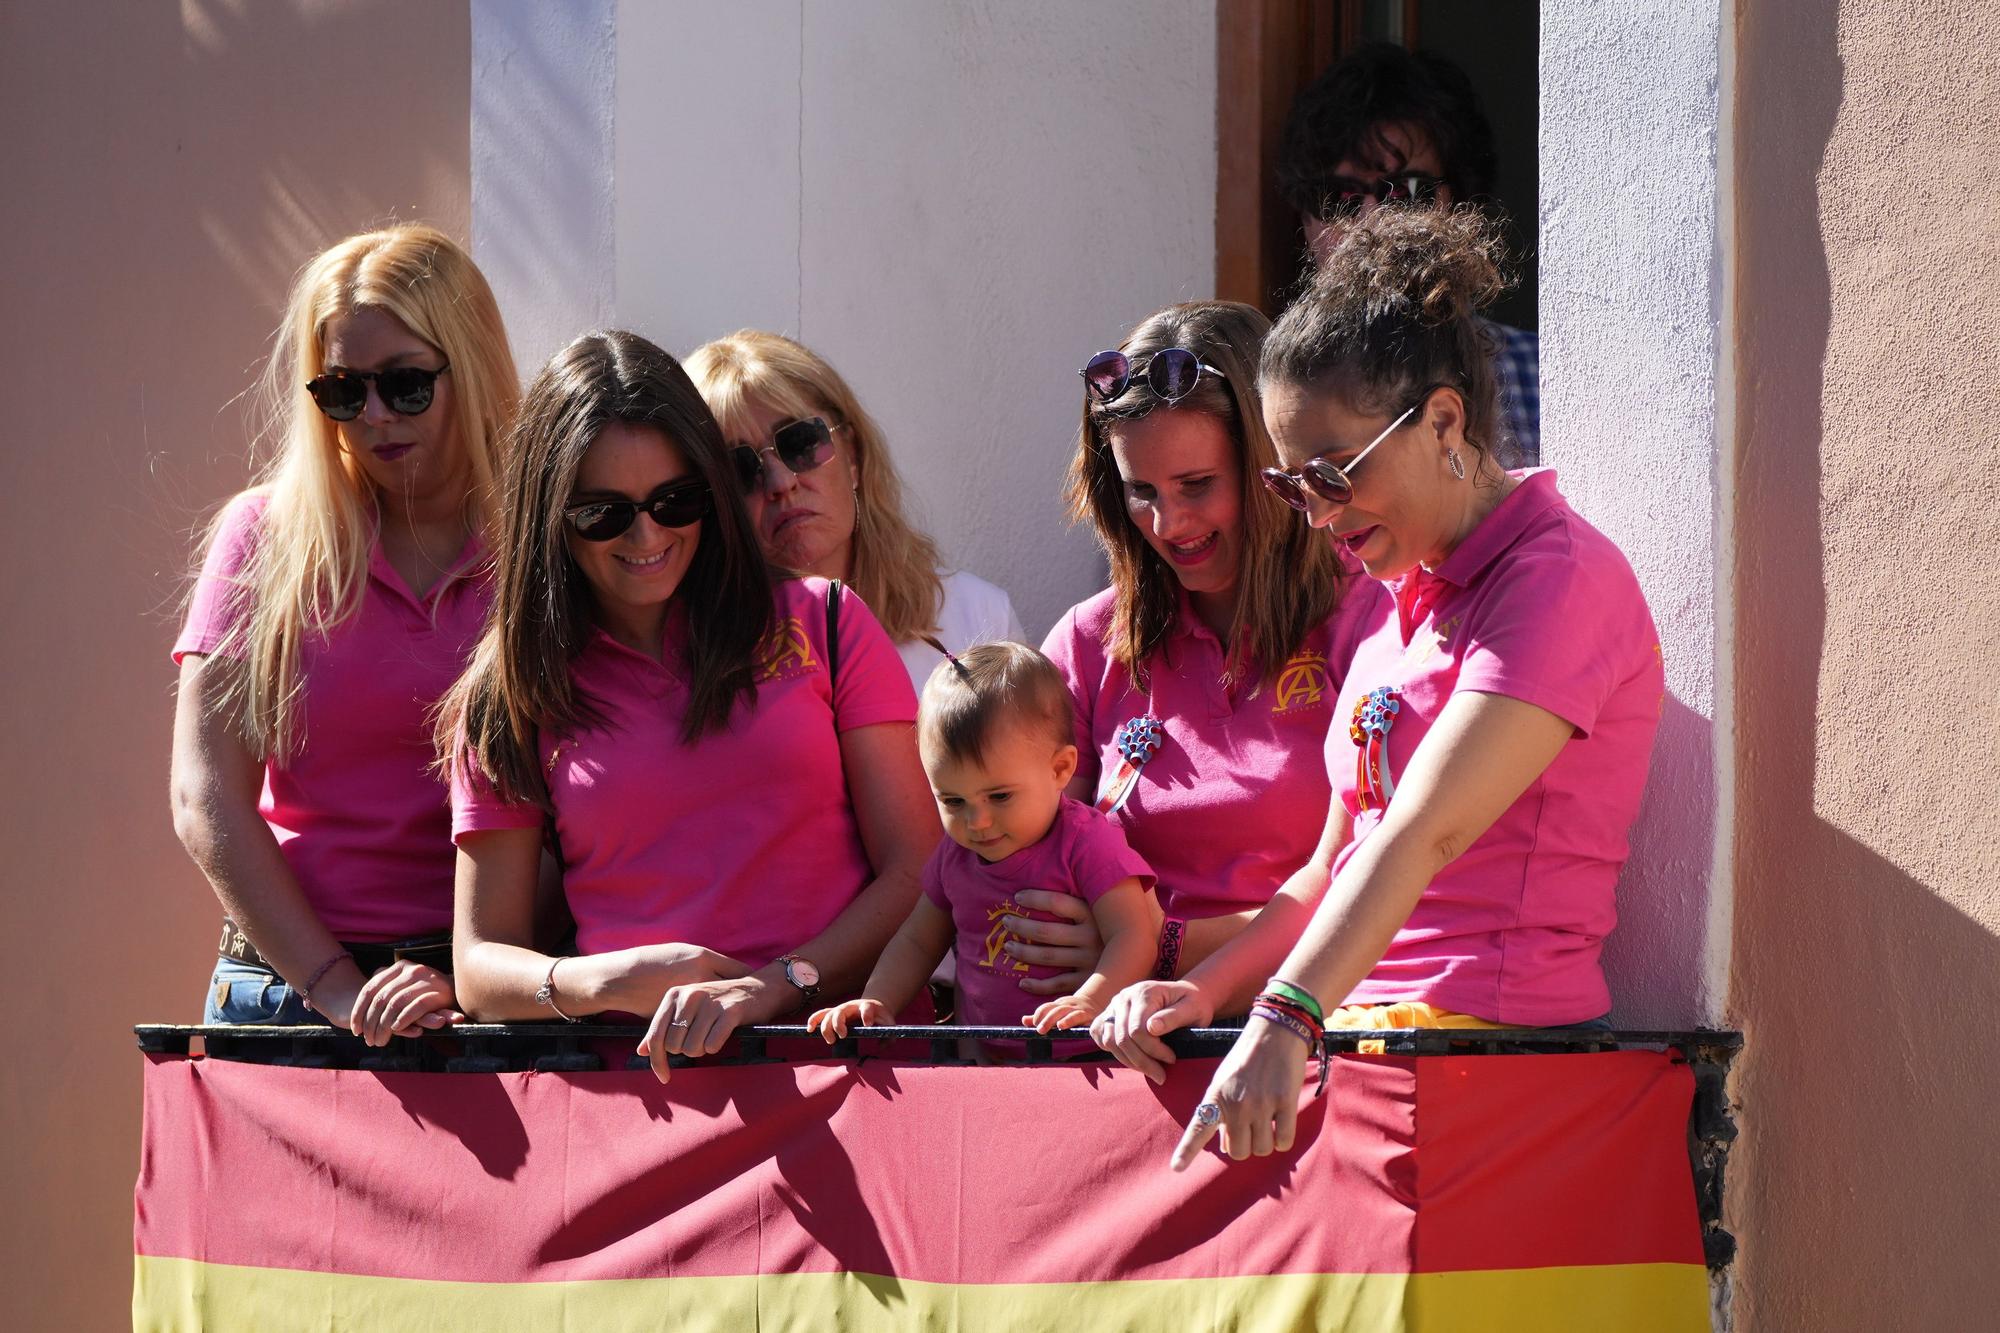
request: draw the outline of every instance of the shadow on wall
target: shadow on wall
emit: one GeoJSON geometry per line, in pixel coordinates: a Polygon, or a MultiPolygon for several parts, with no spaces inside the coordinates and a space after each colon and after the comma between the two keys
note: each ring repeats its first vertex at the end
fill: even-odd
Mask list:
{"type": "Polygon", "coordinates": [[[1630,835],[1630,855],[1617,887],[1618,924],[1604,942],[1603,963],[1614,1001],[1612,1016],[1617,1026],[1635,1029],[1685,1028],[1700,1021],[1694,980],[1703,976],[1707,917],[1707,890],[1714,823],[1714,727],[1711,721],[1670,694],[1665,698],[1644,799],[1630,835]]]}
{"type": "MultiPolygon", "coordinates": [[[[1735,267],[1741,278],[1733,329],[1739,341],[1737,640],[1737,880],[1730,1013],[1749,1038],[1735,1086],[1745,1135],[1730,1171],[1729,1225],[1740,1239],[1738,1314],[1746,1328],[1885,1329],[1989,1326],[2000,1303],[2000,1266],[1992,1262],[1992,1237],[2000,1232],[1992,1127],[1996,1087],[1989,1032],[2000,1005],[2000,941],[1922,882],[1822,819],[1815,805],[1815,747],[1857,743],[1821,711],[1829,600],[1823,505],[1825,392],[1833,308],[1821,183],[1845,89],[1839,0],[1744,9],[1739,28],[1736,179],[1756,183],[1755,199],[1744,197],[1735,267]]],[[[1987,775],[1971,775],[1931,803],[1940,822],[1971,814],[1949,809],[1987,775]]],[[[1878,799],[1894,799],[1912,780],[1887,754],[1878,799]]],[[[1885,563],[1873,585],[1887,594],[1913,563],[1885,563]]],[[[1880,653],[1905,653],[1909,645],[1882,643],[1880,653]]]]}

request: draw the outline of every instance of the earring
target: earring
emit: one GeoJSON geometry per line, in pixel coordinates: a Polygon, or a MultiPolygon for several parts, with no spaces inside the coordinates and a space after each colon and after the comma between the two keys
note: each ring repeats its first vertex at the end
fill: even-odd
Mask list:
{"type": "Polygon", "coordinates": [[[1465,476],[1465,470],[1459,454],[1456,450],[1448,450],[1448,462],[1455,478],[1463,480],[1465,476]]]}

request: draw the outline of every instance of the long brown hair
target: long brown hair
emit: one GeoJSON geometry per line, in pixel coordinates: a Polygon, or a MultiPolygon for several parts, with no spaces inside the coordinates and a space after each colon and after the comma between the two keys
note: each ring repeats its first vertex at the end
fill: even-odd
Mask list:
{"type": "Polygon", "coordinates": [[[943,594],[938,572],[939,552],[933,539],[910,522],[905,512],[902,481],[892,462],[881,427],[862,407],[844,378],[824,359],[792,339],[764,331],[742,330],[701,346],[687,358],[687,369],[727,434],[747,439],[746,410],[751,399],[772,411],[799,418],[825,416],[833,426],[845,423],[857,485],[856,519],[847,578],[893,641],[899,644],[936,631],[943,594]]]}
{"type": "Polygon", "coordinates": [[[1171,406],[1160,400],[1142,374],[1110,405],[1086,396],[1078,446],[1069,471],[1068,498],[1074,518],[1091,522],[1108,559],[1116,603],[1105,641],[1106,652],[1144,689],[1151,660],[1174,630],[1180,602],[1179,580],[1135,527],[1105,432],[1120,422],[1154,410],[1206,414],[1223,423],[1237,452],[1245,555],[1235,618],[1225,643],[1231,672],[1261,688],[1275,678],[1312,630],[1334,612],[1342,585],[1342,572],[1330,547],[1262,484],[1260,471],[1276,465],[1275,449],[1265,428],[1256,383],[1261,347],[1270,323],[1256,308],[1231,301],[1181,303],[1158,312],[1135,328],[1120,346],[1137,364],[1166,347],[1183,347],[1222,374],[1201,376],[1192,392],[1171,406]]]}
{"type": "Polygon", "coordinates": [[[528,388],[503,464],[495,601],[469,667],[440,705],[436,734],[439,751],[449,763],[470,759],[504,800],[547,799],[535,742],[540,729],[564,734],[605,723],[599,705],[577,689],[569,667],[584,649],[597,618],[590,584],[569,554],[563,514],[584,457],[604,427],[616,421],[658,429],[678,448],[694,473],[707,482],[714,500],[701,522],[698,546],[674,598],[684,606],[689,624],[680,664],[689,677],[690,697],[681,732],[684,744],[725,726],[738,699],[754,700],[753,657],[772,627],[775,606],[770,571],[732,483],[722,433],[675,358],[636,334],[615,331],[586,333],[558,352],[528,388]]]}
{"type": "Polygon", "coordinates": [[[256,756],[281,759],[295,753],[304,740],[301,646],[341,625],[360,606],[377,518],[377,492],[352,455],[342,448],[337,424],[318,411],[304,386],[324,369],[322,338],[329,321],[366,307],[385,311],[442,354],[449,366],[454,429],[470,471],[468,524],[492,545],[493,491],[500,443],[517,407],[518,383],[500,314],[490,287],[465,250],[437,228],[412,222],[350,237],[310,260],[294,282],[258,397],[262,445],[271,454],[257,476],[267,499],[258,542],[242,577],[248,612],[210,660],[228,665],[227,699],[238,717],[240,735],[256,756]]]}

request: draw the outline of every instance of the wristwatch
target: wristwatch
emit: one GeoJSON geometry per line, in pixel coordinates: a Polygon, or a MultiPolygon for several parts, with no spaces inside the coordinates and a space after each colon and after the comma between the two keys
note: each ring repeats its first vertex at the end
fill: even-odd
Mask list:
{"type": "Polygon", "coordinates": [[[787,954],[776,960],[783,965],[785,979],[801,992],[802,1000],[808,1005],[819,996],[821,974],[814,964],[796,954],[787,954]]]}

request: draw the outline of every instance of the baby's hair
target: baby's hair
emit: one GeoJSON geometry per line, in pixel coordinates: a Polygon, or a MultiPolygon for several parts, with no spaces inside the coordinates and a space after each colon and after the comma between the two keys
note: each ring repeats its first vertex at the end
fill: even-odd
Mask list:
{"type": "Polygon", "coordinates": [[[1017,642],[1002,641],[982,644],[954,656],[933,640],[927,640],[945,656],[926,681],[920,707],[919,732],[954,759],[981,762],[996,728],[1008,720],[1042,725],[1055,749],[1074,743],[1072,700],[1066,682],[1055,665],[1038,650],[1017,642]]]}

